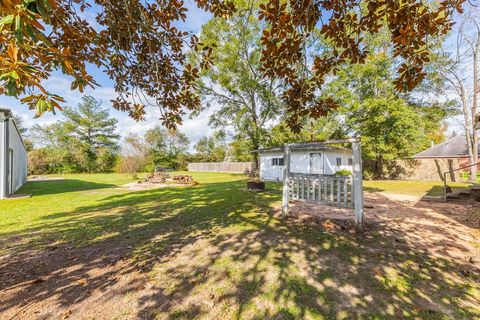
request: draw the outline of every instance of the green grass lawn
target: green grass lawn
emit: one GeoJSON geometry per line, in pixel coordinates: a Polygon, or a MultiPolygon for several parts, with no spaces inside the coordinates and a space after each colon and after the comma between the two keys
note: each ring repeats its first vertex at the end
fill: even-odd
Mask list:
{"type": "MultiPolygon", "coordinates": [[[[413,181],[391,180],[373,180],[369,181],[364,181],[364,187],[367,192],[382,192],[394,194],[400,194],[420,196],[439,196],[443,195],[443,182],[439,181],[413,181]]],[[[455,191],[468,188],[472,184],[457,182],[449,182],[448,185],[455,191]]]]}
{"type": "MultiPolygon", "coordinates": [[[[14,234],[27,230],[33,231],[29,238],[28,244],[49,242],[53,239],[58,240],[59,235],[63,234],[60,241],[81,242],[87,242],[106,231],[98,228],[83,228],[82,219],[76,219],[74,213],[83,208],[93,208],[102,203],[109,203],[114,205],[109,207],[121,207],[123,203],[130,204],[129,194],[138,195],[130,191],[115,188],[124,184],[135,181],[130,174],[69,174],[65,175],[53,175],[49,177],[64,177],[65,181],[52,181],[30,182],[17,191],[17,194],[32,194],[33,198],[7,200],[0,202],[0,235],[8,233],[14,234]],[[60,228],[52,234],[52,239],[44,233],[50,225],[56,227],[65,224],[71,225],[67,228],[60,228]],[[38,238],[34,235],[38,233],[38,238]]],[[[195,179],[199,179],[204,183],[212,183],[225,180],[232,181],[243,179],[240,175],[199,173],[195,175],[195,179]]],[[[109,216],[104,216],[102,210],[102,214],[98,216],[99,221],[108,220],[109,216]]],[[[142,191],[145,195],[156,194],[158,190],[142,191]]],[[[139,179],[145,178],[146,173],[137,175],[139,179]]],[[[184,191],[178,188],[174,191],[184,191]]],[[[125,227],[120,223],[119,228],[125,227]]],[[[177,174],[185,174],[184,171],[177,174]]]]}
{"type": "MultiPolygon", "coordinates": [[[[65,175],[65,181],[27,183],[18,193],[33,193],[33,198],[0,201],[0,255],[17,257],[14,265],[9,265],[9,258],[0,263],[0,269],[7,269],[14,273],[33,267],[35,276],[54,274],[54,280],[48,280],[48,289],[37,289],[25,280],[10,280],[4,289],[27,286],[18,297],[5,297],[1,303],[6,309],[23,303],[23,299],[40,303],[48,298],[61,302],[62,308],[75,310],[77,304],[87,300],[94,309],[93,289],[101,288],[109,300],[97,306],[101,309],[116,300],[123,307],[109,311],[112,319],[152,318],[171,319],[387,319],[398,318],[447,319],[472,319],[480,317],[480,276],[463,272],[462,262],[434,258],[428,253],[406,243],[407,234],[396,234],[395,238],[377,231],[359,236],[345,232],[327,232],[314,225],[281,222],[269,215],[271,205],[279,205],[281,199],[280,184],[267,184],[268,191],[263,193],[247,192],[242,175],[193,173],[198,186],[168,187],[154,190],[132,191],[115,187],[133,180],[127,175],[113,174],[83,175],[65,175]],[[109,289],[113,282],[125,281],[133,270],[139,270],[146,275],[146,282],[139,288],[117,292],[109,289]],[[108,267],[97,262],[109,259],[111,252],[121,252],[127,266],[104,276],[96,276],[94,270],[108,267]],[[43,260],[32,266],[31,257],[43,253],[53,267],[43,260]],[[85,277],[92,288],[78,288],[77,281],[85,277]],[[75,288],[74,294],[67,295],[71,287],[75,288]],[[71,255],[78,259],[67,260],[71,255]]],[[[400,183],[382,182],[365,182],[366,189],[413,194],[426,193],[436,185],[431,183],[400,183]]]]}

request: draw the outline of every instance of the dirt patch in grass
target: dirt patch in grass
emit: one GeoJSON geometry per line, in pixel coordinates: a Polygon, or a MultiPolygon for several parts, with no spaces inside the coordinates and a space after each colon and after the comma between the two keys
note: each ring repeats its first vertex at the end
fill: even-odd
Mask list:
{"type": "MultiPolygon", "coordinates": [[[[427,250],[434,256],[446,259],[458,259],[466,261],[480,269],[480,250],[476,244],[480,244],[480,238],[478,232],[480,228],[480,204],[461,204],[426,201],[422,201],[418,196],[377,193],[365,193],[365,215],[366,233],[376,233],[389,238],[398,239],[402,238],[408,245],[427,250]],[[401,236],[407,234],[407,238],[401,236]]],[[[290,205],[290,219],[302,222],[311,222],[319,224],[326,230],[340,230],[354,232],[355,228],[353,209],[340,208],[303,202],[296,202],[290,205]]],[[[281,206],[272,207],[272,212],[276,217],[281,218],[281,206]]]]}
{"type": "Polygon", "coordinates": [[[174,187],[182,187],[189,186],[184,184],[168,183],[158,183],[142,181],[141,183],[136,182],[132,182],[118,186],[119,189],[130,190],[134,191],[145,190],[157,189],[161,188],[174,187]]]}
{"type": "Polygon", "coordinates": [[[147,291],[145,286],[146,276],[140,272],[141,268],[133,268],[128,258],[129,247],[119,247],[111,248],[92,246],[80,249],[63,245],[58,247],[55,246],[40,252],[25,252],[19,255],[4,257],[0,260],[1,271],[0,280],[0,314],[2,319],[90,319],[94,318],[109,319],[111,315],[122,315],[128,318],[128,313],[123,313],[126,307],[138,307],[129,304],[125,297],[131,292],[137,292],[141,289],[147,291]]]}

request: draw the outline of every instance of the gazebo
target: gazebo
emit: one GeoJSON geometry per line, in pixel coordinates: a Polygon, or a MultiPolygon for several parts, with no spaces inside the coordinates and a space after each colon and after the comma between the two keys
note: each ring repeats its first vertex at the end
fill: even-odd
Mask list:
{"type": "Polygon", "coordinates": [[[360,138],[342,139],[328,140],[319,142],[297,143],[286,144],[284,147],[284,163],[282,209],[282,216],[285,218],[289,211],[289,201],[292,200],[312,202],[343,207],[353,207],[355,211],[355,222],[357,229],[363,230],[364,224],[363,195],[362,161],[361,156],[361,145],[360,138]],[[298,174],[290,172],[291,162],[290,155],[293,150],[309,150],[313,152],[323,149],[328,145],[333,144],[351,144],[352,148],[353,162],[353,167],[352,177],[337,175],[311,174],[298,174]]]}

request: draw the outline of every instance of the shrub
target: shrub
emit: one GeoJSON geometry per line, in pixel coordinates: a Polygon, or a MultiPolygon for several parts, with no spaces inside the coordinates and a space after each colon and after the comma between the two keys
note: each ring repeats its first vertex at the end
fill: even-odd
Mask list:
{"type": "Polygon", "coordinates": [[[133,174],[139,172],[143,172],[145,168],[145,158],[137,156],[121,156],[118,161],[116,167],[116,172],[133,174]]]}
{"type": "Polygon", "coordinates": [[[372,172],[368,170],[364,170],[363,175],[364,179],[367,180],[373,180],[374,176],[373,172],[372,172]]]}
{"type": "Polygon", "coordinates": [[[349,170],[345,169],[341,169],[337,171],[336,170],[335,175],[340,176],[352,176],[352,172],[349,170]]]}

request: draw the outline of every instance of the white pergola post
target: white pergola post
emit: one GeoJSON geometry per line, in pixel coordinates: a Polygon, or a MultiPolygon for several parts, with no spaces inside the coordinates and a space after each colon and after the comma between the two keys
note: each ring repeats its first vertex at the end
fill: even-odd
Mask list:
{"type": "Polygon", "coordinates": [[[282,208],[282,218],[285,219],[288,213],[289,207],[289,185],[290,163],[290,146],[291,145],[287,144],[285,145],[284,160],[283,181],[283,187],[282,208]]]}
{"type": "Polygon", "coordinates": [[[361,145],[359,140],[352,143],[353,161],[353,191],[355,214],[355,223],[358,230],[363,230],[364,224],[364,210],[363,187],[362,162],[361,153],[361,145]]]}

